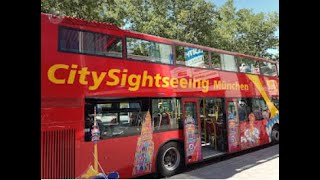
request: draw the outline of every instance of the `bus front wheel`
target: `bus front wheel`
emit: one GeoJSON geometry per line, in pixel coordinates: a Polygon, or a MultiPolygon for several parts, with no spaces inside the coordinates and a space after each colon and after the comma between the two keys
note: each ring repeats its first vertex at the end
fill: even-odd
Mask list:
{"type": "Polygon", "coordinates": [[[158,173],[162,176],[167,177],[171,176],[175,174],[179,171],[182,166],[184,157],[182,155],[182,149],[180,145],[176,142],[170,142],[166,144],[159,150],[159,153],[157,159],[157,165],[158,173]]]}

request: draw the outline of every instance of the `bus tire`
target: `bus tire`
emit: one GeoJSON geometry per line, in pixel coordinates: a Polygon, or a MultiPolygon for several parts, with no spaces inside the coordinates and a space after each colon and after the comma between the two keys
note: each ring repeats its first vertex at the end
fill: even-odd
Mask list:
{"type": "Polygon", "coordinates": [[[168,177],[173,175],[177,173],[181,168],[183,166],[183,162],[184,158],[182,149],[181,145],[176,142],[170,142],[161,147],[161,148],[159,151],[157,158],[157,168],[159,175],[163,176],[164,177],[168,177]]]}
{"type": "Polygon", "coordinates": [[[271,134],[271,138],[273,143],[278,143],[279,141],[279,127],[280,126],[276,125],[272,128],[271,134]]]}

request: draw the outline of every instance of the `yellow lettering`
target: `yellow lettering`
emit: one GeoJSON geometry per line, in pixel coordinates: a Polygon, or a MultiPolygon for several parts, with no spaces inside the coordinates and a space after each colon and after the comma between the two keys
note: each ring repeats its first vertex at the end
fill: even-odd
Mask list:
{"type": "Polygon", "coordinates": [[[245,90],[245,85],[244,84],[240,84],[240,88],[241,90],[245,90]]]}
{"type": "Polygon", "coordinates": [[[74,64],[73,65],[72,63],[71,68],[73,68],[73,70],[71,70],[69,74],[69,75],[68,79],[67,84],[73,84],[74,82],[75,77],[76,73],[76,70],[74,70],[75,69],[77,69],[78,65],[74,64]]]}
{"type": "Polygon", "coordinates": [[[177,78],[171,78],[170,81],[170,86],[173,88],[177,88],[178,80],[177,78]]]}
{"type": "Polygon", "coordinates": [[[213,85],[214,89],[221,89],[221,81],[214,80],[214,87],[213,85]]]}
{"type": "Polygon", "coordinates": [[[106,84],[110,86],[114,86],[118,85],[120,81],[118,76],[115,75],[115,73],[120,73],[120,70],[118,69],[110,69],[108,73],[108,76],[114,81],[107,81],[106,84]]]}
{"type": "Polygon", "coordinates": [[[131,74],[128,78],[128,84],[131,86],[127,89],[130,91],[137,91],[140,87],[141,75],[131,74]]]}
{"type": "Polygon", "coordinates": [[[186,78],[181,78],[180,81],[180,87],[183,88],[187,88],[187,86],[188,82],[186,78]]]}
{"type": "Polygon", "coordinates": [[[93,71],[92,70],[93,85],[91,86],[89,86],[89,90],[96,90],[100,85],[103,79],[106,75],[106,72],[102,72],[99,77],[97,74],[97,72],[93,71]]]}
{"type": "Polygon", "coordinates": [[[127,74],[126,74],[128,71],[129,70],[125,69],[123,71],[124,74],[122,74],[121,82],[121,86],[125,86],[126,82],[127,74]]]}
{"type": "Polygon", "coordinates": [[[169,85],[169,77],[163,77],[162,79],[163,85],[162,83],[162,87],[168,87],[169,85]]]}
{"type": "Polygon", "coordinates": [[[86,67],[85,67],[81,68],[81,70],[77,73],[80,75],[79,79],[79,83],[83,85],[87,85],[88,83],[88,81],[86,81],[86,76],[90,74],[90,72],[88,72],[88,68],[86,67]]]}
{"type": "Polygon", "coordinates": [[[47,76],[48,74],[48,79],[52,82],[56,84],[63,84],[65,83],[65,79],[57,79],[55,76],[55,72],[59,69],[68,69],[69,67],[68,65],[62,64],[56,64],[52,66],[51,66],[48,71],[47,76]]]}
{"type": "Polygon", "coordinates": [[[155,85],[156,87],[160,87],[160,81],[162,77],[161,78],[160,74],[156,74],[156,76],[154,76],[155,81],[155,85]]]}
{"type": "Polygon", "coordinates": [[[147,86],[146,85],[146,83],[147,79],[149,83],[148,82],[148,87],[152,87],[153,85],[153,77],[149,75],[148,76],[148,71],[144,70],[146,71],[143,71],[142,86],[143,87],[147,86]]]}
{"type": "Polygon", "coordinates": [[[201,86],[202,84],[202,92],[207,93],[209,89],[209,80],[203,80],[201,86]]]}
{"type": "Polygon", "coordinates": [[[243,85],[245,86],[245,90],[249,90],[249,88],[248,84],[243,85]]]}

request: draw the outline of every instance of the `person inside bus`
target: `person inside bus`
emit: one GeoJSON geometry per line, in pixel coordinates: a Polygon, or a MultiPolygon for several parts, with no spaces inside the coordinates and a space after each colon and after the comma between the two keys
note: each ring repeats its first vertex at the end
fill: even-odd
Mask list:
{"type": "Polygon", "coordinates": [[[246,107],[245,102],[241,101],[239,103],[239,109],[238,107],[239,113],[239,120],[241,121],[245,121],[247,116],[246,107]]]}
{"type": "Polygon", "coordinates": [[[269,120],[270,116],[270,113],[267,107],[265,107],[262,109],[262,113],[263,119],[268,120],[269,120]]]}
{"type": "Polygon", "coordinates": [[[259,106],[257,105],[256,104],[253,108],[253,112],[255,116],[256,121],[257,120],[259,120],[263,119],[262,111],[261,110],[259,106]]]}
{"type": "Polygon", "coordinates": [[[248,66],[244,63],[243,62],[239,68],[240,72],[251,72],[250,67],[248,66]]]}
{"type": "Polygon", "coordinates": [[[259,63],[259,61],[257,61],[254,66],[253,71],[252,73],[256,74],[260,74],[259,63]]]}
{"type": "Polygon", "coordinates": [[[170,114],[167,112],[163,112],[162,115],[161,125],[170,125],[170,114]]]}

